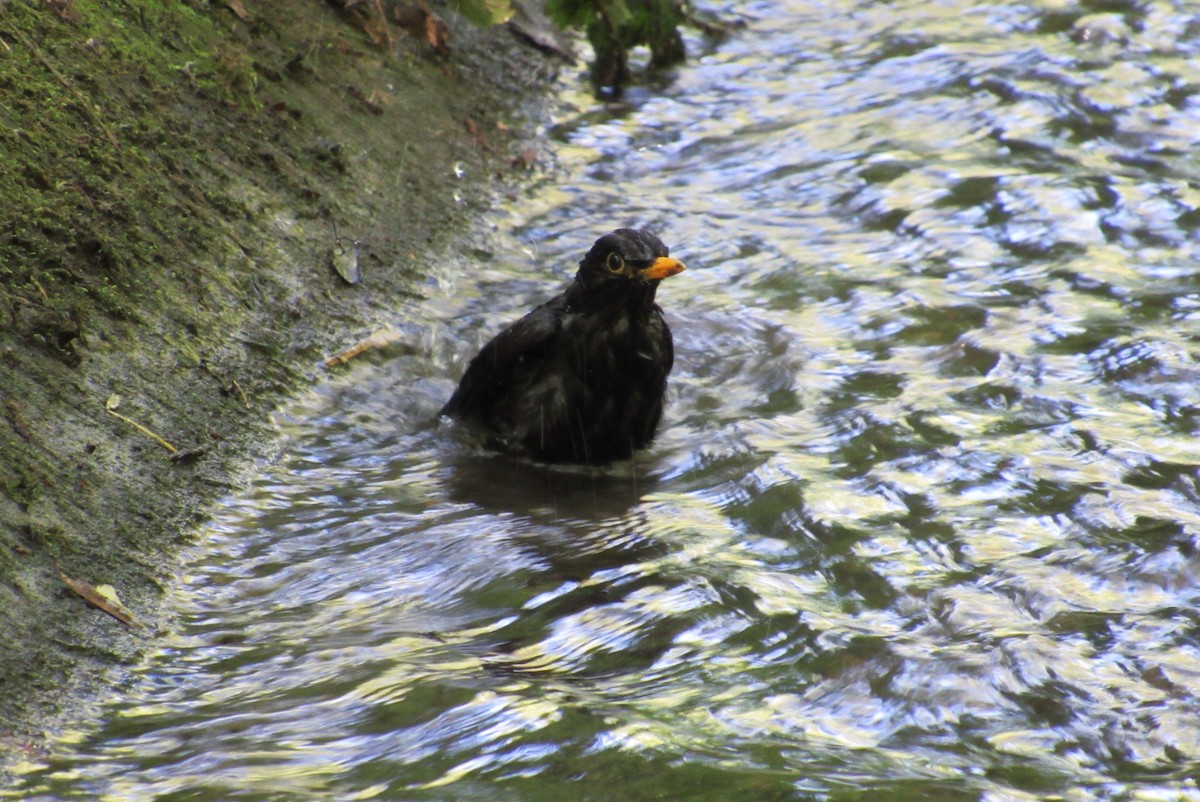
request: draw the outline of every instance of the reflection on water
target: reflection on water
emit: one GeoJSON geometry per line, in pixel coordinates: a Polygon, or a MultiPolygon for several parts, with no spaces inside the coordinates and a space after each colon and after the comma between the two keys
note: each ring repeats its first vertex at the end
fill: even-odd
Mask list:
{"type": "Polygon", "coordinates": [[[49,799],[761,799],[1196,799],[1200,752],[1200,396],[1200,161],[1200,39],[1193,10],[1183,3],[1061,2],[997,5],[921,1],[824,6],[794,1],[741,6],[748,29],[679,72],[671,84],[603,107],[579,97],[579,112],[558,127],[565,174],[533,191],[498,225],[518,238],[484,242],[495,256],[467,285],[440,287],[407,325],[414,341],[377,365],[360,365],[289,412],[286,457],[219,517],[184,586],[184,625],[87,736],[29,775],[22,796],[49,799]],[[552,291],[597,234],[623,224],[650,225],[693,269],[659,293],[678,339],[673,403],[655,448],[605,472],[554,470],[470,451],[431,419],[480,339],[552,291]]]}

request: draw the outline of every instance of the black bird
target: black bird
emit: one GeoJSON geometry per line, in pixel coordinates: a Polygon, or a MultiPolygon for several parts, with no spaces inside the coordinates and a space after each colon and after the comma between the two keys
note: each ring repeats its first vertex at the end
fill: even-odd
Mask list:
{"type": "Polygon", "coordinates": [[[654,296],[661,280],[685,270],[657,237],[641,230],[619,229],[599,238],[581,262],[574,280],[563,293],[537,307],[486,344],[469,365],[456,391],[440,412],[477,426],[485,432],[490,446],[548,462],[602,463],[625,458],[652,441],[662,414],[668,375],[674,360],[673,339],[654,296]]]}

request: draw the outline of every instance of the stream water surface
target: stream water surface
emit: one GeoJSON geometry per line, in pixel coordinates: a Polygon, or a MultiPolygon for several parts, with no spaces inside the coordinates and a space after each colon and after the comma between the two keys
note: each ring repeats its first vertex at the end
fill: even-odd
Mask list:
{"type": "Polygon", "coordinates": [[[1200,799],[1200,335],[1200,15],[1182,0],[990,3],[947,0],[829,3],[782,0],[728,7],[747,26],[719,45],[693,38],[690,63],[661,83],[606,104],[579,93],[554,128],[561,168],[491,219],[472,257],[435,273],[425,302],[397,311],[400,342],[375,360],[362,360],[281,415],[283,457],[215,519],[178,592],[183,624],[89,729],[22,780],[29,799],[282,800],[1127,800],[1200,799]],[[561,285],[598,234],[625,224],[654,229],[690,267],[658,291],[678,344],[670,405],[659,441],[633,461],[600,471],[552,469],[471,451],[433,417],[478,344],[561,285]]]}

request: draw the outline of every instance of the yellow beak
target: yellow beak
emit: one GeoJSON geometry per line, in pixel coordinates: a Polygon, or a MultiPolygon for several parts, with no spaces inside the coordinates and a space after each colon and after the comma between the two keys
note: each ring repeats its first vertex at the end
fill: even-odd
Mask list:
{"type": "Polygon", "coordinates": [[[646,280],[660,280],[684,271],[686,268],[683,262],[669,257],[659,257],[648,267],[638,272],[640,277],[646,280]]]}

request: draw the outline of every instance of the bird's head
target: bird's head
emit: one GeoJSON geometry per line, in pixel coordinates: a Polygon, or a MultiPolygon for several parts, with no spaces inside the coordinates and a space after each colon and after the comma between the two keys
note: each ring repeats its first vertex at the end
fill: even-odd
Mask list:
{"type": "Polygon", "coordinates": [[[686,267],[683,263],[669,256],[667,247],[656,236],[644,231],[632,229],[618,229],[598,239],[581,262],[576,280],[590,297],[632,296],[652,301],[657,284],[663,279],[683,271],[686,267]]]}

